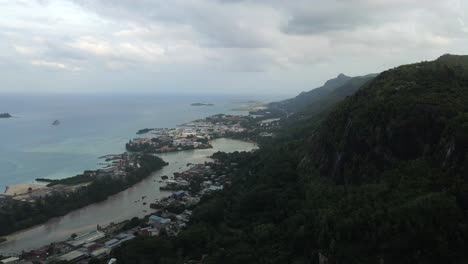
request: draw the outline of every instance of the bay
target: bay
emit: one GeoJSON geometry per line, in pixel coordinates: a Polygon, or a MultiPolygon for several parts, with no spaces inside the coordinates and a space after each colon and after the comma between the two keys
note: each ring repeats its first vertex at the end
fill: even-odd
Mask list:
{"type": "Polygon", "coordinates": [[[8,112],[16,117],[8,119],[0,119],[0,193],[9,185],[19,183],[33,183],[35,178],[61,178],[73,176],[87,169],[98,169],[99,156],[123,152],[125,143],[130,139],[136,136],[135,132],[139,129],[149,127],[174,127],[179,124],[219,113],[229,113],[238,114],[244,112],[230,111],[250,97],[234,96],[211,96],[149,95],[6,95],[0,95],[0,112],[8,112]],[[200,101],[214,103],[214,106],[193,107],[191,103],[200,101]],[[52,125],[53,120],[58,120],[62,123],[56,127],[52,125]]]}

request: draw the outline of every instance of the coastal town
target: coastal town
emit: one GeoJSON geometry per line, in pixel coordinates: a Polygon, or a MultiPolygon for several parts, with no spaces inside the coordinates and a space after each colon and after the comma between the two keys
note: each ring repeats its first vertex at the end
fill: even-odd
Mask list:
{"type": "MultiPolygon", "coordinates": [[[[220,191],[231,184],[230,173],[236,169],[237,163],[221,164],[215,158],[201,164],[186,164],[186,170],[175,172],[172,176],[162,175],[158,181],[160,190],[171,192],[165,197],[155,201],[146,200],[143,204],[148,206],[148,214],[142,219],[136,218],[119,223],[113,223],[106,227],[97,226],[95,231],[83,234],[70,234],[70,239],[60,242],[53,243],[37,249],[5,257],[0,263],[45,263],[61,261],[79,263],[88,263],[90,259],[108,258],[114,248],[139,236],[174,236],[187,225],[190,220],[193,208],[199,203],[203,196],[220,191]]],[[[198,149],[211,148],[210,142],[215,139],[224,137],[254,141],[253,135],[259,137],[272,136],[274,128],[278,126],[280,119],[273,117],[263,110],[262,114],[254,113],[247,115],[217,115],[179,125],[175,128],[147,128],[137,131],[138,137],[131,140],[126,144],[127,152],[115,155],[108,155],[100,157],[100,169],[86,171],[74,177],[57,180],[51,179],[37,179],[40,184],[25,184],[8,187],[4,194],[0,196],[0,209],[13,200],[32,204],[35,200],[57,193],[67,194],[75,192],[99,179],[125,179],[130,171],[139,169],[142,155],[198,149]]]]}
{"type": "Polygon", "coordinates": [[[248,129],[243,125],[249,121],[249,116],[217,115],[210,117],[179,125],[177,128],[148,128],[140,130],[136,133],[141,136],[130,140],[126,145],[126,149],[133,152],[160,153],[177,151],[195,149],[200,149],[211,148],[209,141],[215,138],[223,137],[229,134],[240,133],[244,132],[248,129]],[[140,135],[145,135],[144,137],[140,135]]]}
{"type": "Polygon", "coordinates": [[[128,241],[132,240],[139,236],[176,236],[186,225],[190,220],[193,208],[199,203],[203,196],[222,190],[230,184],[230,171],[235,170],[238,165],[234,163],[224,164],[214,160],[200,164],[187,164],[187,169],[170,177],[161,176],[161,181],[167,186],[171,186],[173,192],[167,197],[152,202],[148,205],[153,211],[142,219],[135,218],[119,223],[113,223],[105,227],[96,226],[96,230],[83,234],[71,234],[69,240],[50,244],[34,250],[2,259],[0,263],[50,263],[63,261],[77,263],[87,263],[92,259],[108,258],[113,249],[128,241]]]}

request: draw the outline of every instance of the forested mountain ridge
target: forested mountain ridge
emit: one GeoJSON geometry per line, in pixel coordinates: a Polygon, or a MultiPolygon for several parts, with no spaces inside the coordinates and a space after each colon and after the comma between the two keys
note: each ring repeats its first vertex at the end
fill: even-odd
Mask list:
{"type": "Polygon", "coordinates": [[[468,121],[468,57],[445,55],[435,61],[406,65],[384,72],[361,89],[353,96],[334,109],[323,124],[312,148],[312,153],[321,153],[312,157],[323,174],[331,176],[339,183],[357,183],[368,180],[376,180],[376,173],[392,167],[400,161],[416,159],[422,157],[429,159],[433,165],[437,164],[442,169],[458,174],[467,172],[464,166],[466,151],[466,125],[468,121]]]}
{"type": "Polygon", "coordinates": [[[291,114],[305,111],[309,114],[315,114],[343,99],[347,96],[352,95],[357,90],[366,82],[374,77],[374,74],[364,76],[350,77],[340,73],[336,78],[328,80],[323,86],[304,92],[293,98],[269,104],[269,108],[281,110],[287,114],[291,114]]]}
{"type": "Polygon", "coordinates": [[[302,176],[309,179],[307,191],[310,195],[307,201],[311,219],[321,219],[310,225],[313,235],[320,238],[317,245],[334,261],[345,263],[375,263],[379,259],[389,263],[462,263],[467,261],[466,249],[468,238],[467,220],[468,202],[468,56],[445,55],[435,61],[406,65],[384,72],[335,108],[303,147],[305,153],[299,166],[302,176]]]}
{"type": "Polygon", "coordinates": [[[278,136],[253,153],[216,154],[217,159],[229,169],[229,164],[238,164],[237,169],[231,172],[232,184],[221,193],[205,198],[195,209],[189,226],[176,237],[141,238],[115,251],[113,255],[122,263],[187,263],[192,259],[196,263],[455,263],[468,263],[468,157],[468,56],[445,55],[435,61],[401,66],[384,72],[363,86],[353,95],[333,106],[326,116],[317,121],[316,117],[293,118],[278,136]]]}

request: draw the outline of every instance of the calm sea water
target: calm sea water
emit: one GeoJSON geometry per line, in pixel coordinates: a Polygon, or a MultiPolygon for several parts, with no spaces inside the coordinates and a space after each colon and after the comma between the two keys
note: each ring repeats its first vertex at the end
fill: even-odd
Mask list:
{"type": "Polygon", "coordinates": [[[173,127],[181,123],[219,113],[243,113],[229,111],[235,107],[241,105],[244,101],[254,99],[263,99],[244,96],[201,96],[157,95],[21,95],[0,95],[0,112],[8,112],[16,117],[8,119],[0,119],[0,194],[8,184],[32,182],[37,178],[60,178],[72,176],[86,169],[94,169],[98,167],[98,157],[107,154],[124,152],[124,143],[136,136],[135,132],[139,129],[147,127],[173,127]],[[199,107],[189,106],[194,102],[208,102],[216,104],[211,107],[199,107]],[[52,126],[53,120],[60,120],[61,124],[57,126],[52,126]]]}

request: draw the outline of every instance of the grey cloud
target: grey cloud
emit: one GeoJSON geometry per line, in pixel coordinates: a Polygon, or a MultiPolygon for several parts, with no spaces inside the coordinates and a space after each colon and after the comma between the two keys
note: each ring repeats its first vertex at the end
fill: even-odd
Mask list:
{"type": "MultiPolygon", "coordinates": [[[[292,83],[291,89],[302,90],[320,83],[339,72],[357,75],[380,71],[390,67],[423,59],[430,59],[448,52],[463,53],[468,45],[468,20],[466,0],[343,0],[325,1],[303,0],[70,0],[45,0],[23,1],[19,3],[7,0],[0,10],[0,58],[12,66],[9,71],[33,71],[38,80],[51,78],[40,70],[47,67],[81,69],[72,75],[87,80],[87,86],[99,86],[108,79],[113,79],[116,70],[120,76],[128,76],[128,82],[137,81],[148,86],[163,75],[167,75],[164,84],[170,89],[182,83],[187,75],[195,76],[193,82],[187,81],[187,87],[201,87],[217,78],[215,89],[226,80],[235,80],[235,84],[280,89],[279,84],[292,83]],[[248,84],[241,76],[244,72],[250,79],[248,84]],[[164,72],[157,77],[153,77],[154,72],[164,72]]],[[[13,84],[20,86],[23,80],[14,78],[10,73],[6,78],[13,84]]]]}
{"type": "Polygon", "coordinates": [[[303,14],[299,14],[290,19],[286,25],[282,29],[284,33],[291,34],[318,34],[324,32],[342,30],[352,30],[356,28],[361,25],[365,24],[366,21],[362,19],[358,19],[357,17],[344,15],[345,16],[337,16],[331,21],[329,14],[321,14],[313,15],[303,14]]]}
{"type": "Polygon", "coordinates": [[[78,4],[91,10],[99,14],[116,19],[126,19],[132,21],[140,21],[142,24],[147,23],[160,23],[170,27],[175,24],[178,25],[182,24],[191,27],[199,36],[198,44],[210,47],[253,48],[264,47],[268,45],[268,40],[264,38],[262,32],[257,30],[257,26],[254,22],[261,22],[262,14],[257,17],[247,8],[242,8],[244,12],[251,13],[249,16],[236,11],[227,9],[223,6],[213,5],[208,2],[191,2],[177,0],[171,1],[142,1],[120,0],[110,1],[100,0],[96,1],[78,0],[73,0],[78,4]]]}
{"type": "MultiPolygon", "coordinates": [[[[372,27],[376,28],[389,23],[397,23],[407,21],[412,21],[427,25],[433,24],[437,27],[436,22],[446,23],[453,19],[455,22],[458,12],[452,3],[460,0],[437,1],[433,0],[424,1],[408,0],[396,0],[392,1],[388,0],[369,1],[365,0],[346,0],[317,2],[299,0],[294,4],[281,6],[289,16],[288,21],[282,27],[283,32],[287,34],[317,34],[326,33],[332,31],[350,31],[365,27],[372,27]]],[[[453,28],[452,24],[449,28],[453,28]]]]}

